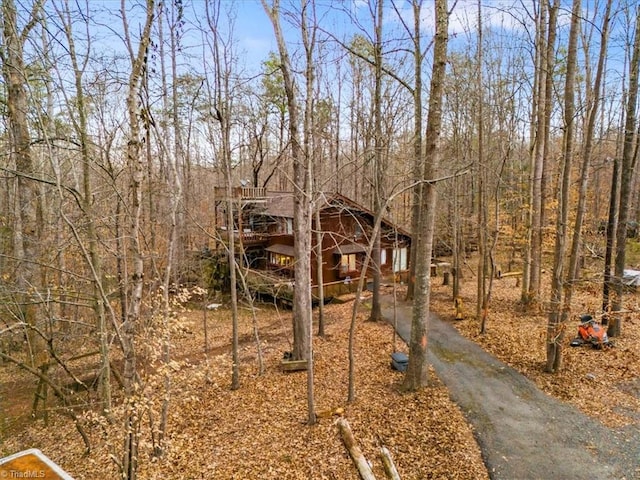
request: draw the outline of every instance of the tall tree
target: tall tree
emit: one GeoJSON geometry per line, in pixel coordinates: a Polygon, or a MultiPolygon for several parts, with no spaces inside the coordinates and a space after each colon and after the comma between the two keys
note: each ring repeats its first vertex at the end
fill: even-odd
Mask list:
{"type": "MultiPolygon", "coordinates": [[[[309,260],[308,271],[310,277],[311,271],[310,256],[311,250],[311,232],[313,204],[310,198],[313,194],[312,178],[313,164],[312,144],[314,133],[314,92],[315,72],[314,57],[317,29],[315,20],[315,1],[305,0],[302,5],[301,18],[301,32],[305,55],[305,101],[303,129],[303,155],[306,165],[306,174],[309,179],[305,182],[306,190],[306,196],[308,204],[305,211],[307,216],[309,249],[307,252],[309,260]],[[310,25],[310,17],[314,20],[314,24],[310,25]]],[[[309,311],[306,318],[308,322],[307,357],[308,362],[307,369],[307,398],[308,424],[313,425],[316,421],[314,398],[314,377],[312,319],[311,281],[309,277],[309,289],[308,293],[309,311]]],[[[321,246],[320,242],[318,255],[322,257],[321,246]]],[[[318,285],[319,292],[323,288],[321,281],[318,285]]],[[[321,228],[320,221],[317,229],[321,228]]]]}
{"type": "MultiPolygon", "coordinates": [[[[293,176],[294,204],[293,219],[295,264],[294,269],[293,342],[293,357],[297,360],[309,360],[312,311],[311,298],[311,264],[310,260],[311,244],[311,222],[312,218],[311,199],[312,192],[309,160],[305,155],[299,130],[299,109],[296,86],[290,57],[281,26],[280,18],[281,14],[279,0],[274,0],[270,6],[266,0],[262,0],[263,8],[271,20],[280,56],[280,69],[282,73],[289,114],[289,131],[290,149],[294,172],[293,176]]],[[[309,411],[309,423],[315,423],[315,412],[309,411]]],[[[309,3],[305,1],[302,10],[309,3]]]]}
{"type": "Polygon", "coordinates": [[[139,426],[140,419],[135,395],[138,385],[136,346],[136,334],[140,323],[144,281],[144,254],[142,241],[141,216],[143,204],[143,195],[142,191],[145,174],[144,162],[141,150],[142,146],[141,136],[142,118],[148,118],[148,113],[140,112],[138,100],[147,65],[148,53],[154,16],[155,0],[145,0],[144,22],[136,48],[130,32],[127,13],[128,8],[125,0],[121,0],[120,7],[125,35],[125,41],[131,67],[128,82],[126,103],[128,116],[128,125],[126,158],[131,177],[130,234],[130,251],[132,262],[130,304],[123,327],[124,355],[124,379],[125,394],[131,403],[128,409],[125,421],[125,438],[123,456],[121,465],[123,477],[127,480],[137,479],[138,458],[139,426]]]}
{"type": "Polygon", "coordinates": [[[179,240],[185,238],[178,233],[185,230],[180,207],[183,200],[183,176],[179,174],[180,166],[184,165],[181,126],[178,110],[177,52],[179,40],[179,33],[176,27],[182,20],[182,6],[172,3],[168,5],[159,3],[157,18],[161,73],[161,92],[163,103],[161,128],[155,131],[160,152],[166,157],[166,178],[169,195],[168,230],[166,234],[167,251],[164,271],[162,275],[162,302],[161,359],[165,366],[163,377],[163,394],[159,425],[154,439],[154,455],[158,457],[164,455],[166,444],[165,440],[167,431],[171,390],[171,381],[169,364],[171,360],[171,321],[172,311],[170,295],[171,285],[175,282],[174,273],[175,266],[179,264],[178,252],[182,250],[179,240]],[[165,50],[164,46],[166,39],[164,33],[165,22],[169,27],[169,62],[171,69],[171,77],[167,76],[165,50]],[[170,90],[167,81],[168,77],[172,80],[170,90]],[[169,108],[170,97],[173,105],[169,108]]]}
{"type": "Polygon", "coordinates": [[[608,332],[610,336],[620,336],[622,328],[622,319],[619,312],[622,310],[624,289],[623,279],[626,257],[626,249],[627,229],[630,211],[631,187],[637,160],[637,154],[635,144],[636,139],[637,109],[638,98],[640,61],[640,6],[636,5],[635,17],[636,15],[635,34],[631,56],[628,93],[626,108],[626,117],[624,129],[624,140],[622,154],[620,193],[618,204],[618,223],[616,231],[615,273],[614,294],[611,304],[612,315],[609,322],[608,332]]]}
{"type": "Polygon", "coordinates": [[[26,327],[31,366],[44,373],[47,368],[47,350],[41,333],[44,329],[38,323],[37,305],[39,304],[37,297],[42,285],[42,274],[40,266],[40,239],[43,227],[41,215],[42,211],[42,201],[35,179],[35,162],[32,150],[32,142],[28,117],[29,110],[27,72],[24,56],[24,50],[29,34],[39,22],[44,0],[38,0],[33,3],[25,25],[20,29],[17,9],[14,0],[2,0],[2,24],[3,48],[1,52],[2,70],[7,92],[6,102],[11,151],[15,164],[15,187],[17,199],[15,222],[13,233],[13,250],[16,261],[15,267],[17,292],[16,297],[21,320],[26,327]]]}
{"type": "Polygon", "coordinates": [[[437,200],[435,178],[441,154],[440,141],[442,114],[442,105],[447,58],[448,32],[448,13],[446,0],[435,0],[435,16],[436,22],[433,63],[425,139],[426,143],[424,173],[424,186],[421,193],[420,206],[423,213],[420,218],[419,228],[414,234],[412,248],[416,248],[416,280],[411,335],[409,349],[409,362],[403,383],[403,389],[411,391],[416,390],[426,385],[428,381],[427,334],[430,294],[430,268],[433,246],[435,214],[437,200]]]}
{"type": "Polygon", "coordinates": [[[480,325],[480,333],[485,333],[488,313],[486,276],[488,259],[487,224],[488,218],[487,195],[487,169],[485,164],[484,145],[485,120],[484,116],[483,71],[483,27],[481,2],[478,0],[478,34],[477,59],[477,108],[478,116],[477,120],[478,150],[477,166],[476,171],[478,185],[477,190],[477,201],[478,237],[477,294],[476,317],[480,325]]]}
{"type": "Polygon", "coordinates": [[[577,42],[579,34],[580,24],[581,0],[574,0],[572,9],[565,81],[564,102],[564,119],[563,152],[558,199],[558,206],[556,218],[556,235],[552,276],[550,309],[547,326],[547,358],[545,371],[550,372],[558,372],[562,365],[562,343],[564,331],[561,325],[561,314],[565,260],[568,234],[569,195],[570,191],[571,173],[574,151],[574,135],[576,118],[575,113],[575,86],[577,63],[577,42]]]}
{"type": "MultiPolygon", "coordinates": [[[[87,243],[87,252],[86,259],[91,273],[93,293],[92,297],[93,309],[95,314],[101,360],[99,379],[101,398],[103,411],[108,413],[111,409],[110,362],[109,334],[107,326],[107,310],[112,313],[102,282],[104,274],[96,223],[93,198],[93,176],[91,142],[89,135],[88,103],[83,82],[89,58],[90,51],[85,52],[83,58],[76,50],[74,23],[68,1],[65,1],[61,6],[55,5],[56,10],[66,37],[68,52],[74,76],[74,94],[73,99],[68,99],[69,116],[79,142],[82,171],[82,212],[85,219],[87,243]]],[[[82,245],[83,240],[78,237],[78,242],[82,245]]],[[[85,14],[84,19],[89,17],[85,14]]]]}
{"type": "MultiPolygon", "coordinates": [[[[373,205],[376,215],[381,215],[383,203],[383,184],[385,167],[383,163],[382,112],[382,66],[383,59],[382,44],[383,8],[383,0],[377,0],[374,18],[374,43],[373,47],[374,57],[375,84],[373,102],[374,128],[374,161],[373,184],[373,205]]],[[[373,277],[373,290],[371,310],[369,320],[378,321],[382,319],[380,291],[381,281],[380,263],[381,259],[381,246],[380,231],[374,239],[372,255],[373,277]]]]}
{"type": "MultiPolygon", "coordinates": [[[[600,47],[594,83],[590,84],[590,71],[588,67],[586,77],[587,87],[586,101],[587,105],[586,120],[586,127],[584,135],[584,145],[582,151],[582,161],[578,197],[569,264],[566,280],[566,284],[561,323],[565,323],[568,319],[576,281],[579,277],[579,262],[582,239],[582,230],[586,212],[587,198],[587,190],[589,182],[589,173],[592,163],[595,127],[601,101],[601,97],[611,17],[612,0],[607,0],[603,14],[600,38],[600,47]]],[[[587,42],[585,42],[585,50],[588,50],[587,42]]]]}
{"type": "Polygon", "coordinates": [[[524,273],[526,277],[523,282],[522,299],[525,304],[539,302],[542,265],[542,248],[544,215],[545,205],[543,201],[545,193],[545,165],[549,144],[552,97],[552,86],[555,57],[556,25],[560,1],[556,0],[551,5],[549,0],[542,0],[540,4],[536,53],[536,86],[533,115],[535,122],[535,127],[533,139],[529,213],[530,225],[528,234],[529,238],[525,258],[524,273]]]}
{"type": "Polygon", "coordinates": [[[238,389],[240,385],[239,333],[238,328],[239,315],[238,310],[237,285],[238,267],[236,262],[235,223],[234,218],[236,214],[241,218],[241,206],[242,198],[235,198],[233,185],[231,136],[232,132],[232,113],[231,70],[230,58],[227,42],[222,38],[220,30],[222,9],[220,0],[211,3],[207,2],[206,7],[206,13],[209,30],[212,36],[211,47],[215,76],[212,97],[212,101],[215,110],[214,117],[219,122],[221,142],[220,147],[224,182],[226,189],[226,222],[228,235],[226,244],[230,279],[231,305],[232,311],[232,370],[231,389],[238,389]]]}
{"type": "MultiPolygon", "coordinates": [[[[422,71],[424,55],[422,51],[420,31],[422,0],[412,0],[412,6],[414,23],[412,38],[413,43],[414,77],[413,95],[414,113],[413,138],[413,152],[414,156],[413,171],[414,178],[422,178],[423,160],[423,124],[422,101],[423,90],[422,85],[422,71]]],[[[419,206],[422,194],[423,184],[419,183],[413,188],[412,195],[411,231],[416,233],[420,224],[420,216],[422,212],[419,206]]],[[[410,272],[407,287],[407,299],[413,299],[415,288],[416,249],[412,248],[410,252],[410,262],[409,266],[410,272]]]]}

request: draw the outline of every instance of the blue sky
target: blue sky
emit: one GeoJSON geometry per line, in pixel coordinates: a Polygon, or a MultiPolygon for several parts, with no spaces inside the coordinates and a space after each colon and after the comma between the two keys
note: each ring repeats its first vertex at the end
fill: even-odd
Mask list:
{"type": "MultiPolygon", "coordinates": [[[[269,52],[277,50],[272,26],[259,0],[221,0],[225,12],[219,24],[224,28],[233,28],[234,48],[242,78],[248,78],[259,73],[269,52]],[[232,17],[232,23],[227,20],[226,13],[232,17]]],[[[532,49],[530,42],[535,28],[527,10],[532,10],[532,0],[483,0],[483,25],[486,32],[493,29],[504,46],[520,48],[525,52],[532,49]]],[[[347,42],[355,33],[371,36],[373,28],[369,3],[362,0],[316,0],[319,25],[347,42]]],[[[121,38],[120,0],[79,0],[78,5],[90,8],[92,34],[100,38],[93,46],[101,53],[113,52],[121,55],[125,52],[121,38]]],[[[182,40],[184,57],[180,59],[181,68],[202,73],[203,57],[210,60],[210,53],[202,46],[203,34],[197,27],[205,22],[205,0],[184,0],[186,23],[182,40]]],[[[477,0],[449,0],[449,5],[455,5],[450,21],[450,50],[474,51],[476,39],[477,0]]],[[[624,55],[620,46],[625,33],[619,16],[612,35],[609,68],[614,70],[608,80],[619,79],[623,68],[624,55]]],[[[405,37],[398,14],[391,6],[391,0],[385,0],[386,9],[385,14],[384,35],[388,38],[405,37]]],[[[292,54],[302,49],[299,29],[295,23],[299,15],[285,16],[281,22],[292,54]]],[[[428,46],[433,34],[433,0],[424,0],[422,19],[423,46],[428,46]]],[[[127,0],[132,35],[136,35],[140,29],[135,20],[140,19],[142,0],[127,0]]],[[[561,39],[567,31],[569,0],[562,0],[559,34],[561,39]]],[[[412,25],[412,13],[406,0],[396,0],[401,16],[407,24],[412,25]]],[[[585,2],[585,16],[591,20],[593,11],[601,10],[603,0],[590,0],[585,2]]],[[[284,10],[300,4],[299,0],[282,0],[284,10]]],[[[83,35],[82,25],[76,25],[79,36],[83,35]]],[[[591,55],[597,54],[597,45],[593,45],[591,55]]],[[[71,8],[75,8],[76,2],[70,2],[71,8]]],[[[596,18],[594,23],[599,24],[601,19],[596,18]]],[[[399,42],[386,48],[399,46],[399,42]]],[[[618,7],[625,2],[615,2],[618,7]]],[[[387,58],[393,62],[391,53],[387,58]]],[[[22,5],[29,5],[31,0],[22,5]]]]}
{"type": "MultiPolygon", "coordinates": [[[[257,70],[270,51],[276,51],[276,46],[272,26],[259,0],[222,0],[222,6],[233,18],[233,34],[236,40],[235,48],[248,70],[257,70]]],[[[372,35],[372,21],[367,0],[316,0],[319,23],[322,28],[335,33],[337,37],[346,40],[355,33],[372,35]]],[[[500,31],[504,35],[516,37],[526,34],[526,30],[533,31],[533,21],[529,19],[526,10],[532,10],[532,0],[483,0],[482,4],[484,28],[500,31]]],[[[456,41],[474,43],[477,17],[477,0],[449,0],[449,8],[455,5],[450,20],[450,35],[453,49],[456,41]]],[[[192,44],[195,53],[202,38],[193,24],[204,21],[205,0],[184,0],[186,14],[189,24],[185,28],[186,35],[185,42],[192,44]]],[[[98,18],[104,28],[113,27],[115,31],[122,29],[119,18],[120,0],[89,0],[88,5],[91,10],[103,12],[104,19],[98,18]]],[[[433,0],[424,0],[422,16],[423,45],[427,45],[433,34],[433,0]]],[[[385,34],[399,36],[402,30],[401,23],[389,0],[385,0],[385,34]]],[[[291,16],[282,19],[282,27],[293,52],[300,44],[299,30],[291,23],[291,16]]],[[[409,26],[413,23],[409,1],[395,0],[401,15],[409,26]]],[[[585,16],[590,17],[589,9],[601,9],[602,0],[589,0],[584,2],[585,16]]],[[[567,24],[570,0],[562,0],[563,8],[560,19],[560,26],[567,24]]],[[[291,6],[300,4],[299,0],[281,0],[283,11],[291,6]]],[[[139,1],[128,0],[132,18],[141,11],[134,7],[139,1]]],[[[112,38],[106,48],[119,48],[112,38]]],[[[229,22],[221,21],[221,25],[227,26],[229,22]]],[[[623,2],[613,2],[619,6],[623,2]]],[[[133,33],[138,33],[134,25],[133,33]]]]}
{"type": "MultiPolygon", "coordinates": [[[[222,5],[233,20],[233,34],[236,39],[236,50],[240,60],[249,72],[257,73],[263,60],[267,58],[269,52],[277,50],[272,26],[260,0],[223,0],[222,5]]],[[[371,36],[372,22],[368,5],[360,0],[341,1],[331,0],[316,0],[318,20],[321,28],[329,30],[341,39],[348,40],[355,32],[371,36]],[[350,17],[354,17],[360,23],[359,27],[350,17]]],[[[299,31],[291,22],[291,17],[285,15],[281,22],[291,52],[295,51],[300,45],[301,40],[299,31]]],[[[204,21],[204,1],[195,0],[187,3],[188,14],[194,22],[204,21]]],[[[396,13],[391,10],[390,4],[387,0],[386,28],[397,29],[399,25],[396,13]]],[[[426,30],[431,30],[433,23],[433,16],[430,10],[431,0],[426,0],[423,24],[426,30]]],[[[283,0],[282,11],[299,2],[283,0]]],[[[402,13],[410,23],[411,12],[405,8],[402,13]]]]}
{"type": "MultiPolygon", "coordinates": [[[[234,34],[238,41],[237,46],[244,56],[249,68],[267,57],[268,53],[277,49],[271,24],[259,0],[223,0],[223,5],[234,17],[234,34]]],[[[367,2],[360,0],[316,0],[320,27],[331,31],[340,38],[346,39],[355,33],[372,35],[372,20],[367,2]]],[[[484,0],[482,4],[484,30],[495,29],[517,36],[524,34],[526,29],[533,29],[533,22],[528,17],[532,8],[531,0],[484,0]]],[[[450,20],[450,34],[452,41],[475,39],[477,16],[477,0],[449,0],[450,9],[455,3],[450,20]]],[[[423,45],[427,45],[433,34],[434,21],[433,0],[425,0],[422,12],[423,45]]],[[[402,31],[402,27],[396,11],[392,8],[390,0],[385,0],[385,33],[402,31]]],[[[282,27],[293,50],[300,41],[299,33],[285,17],[282,21],[282,27]]],[[[410,26],[413,24],[412,13],[409,3],[397,0],[398,9],[405,22],[410,26]]],[[[203,1],[195,0],[190,7],[197,18],[202,17],[203,1]]],[[[565,12],[561,15],[560,24],[567,24],[567,13],[570,3],[565,0],[565,12]]],[[[283,0],[283,11],[291,5],[300,2],[283,0]]]]}

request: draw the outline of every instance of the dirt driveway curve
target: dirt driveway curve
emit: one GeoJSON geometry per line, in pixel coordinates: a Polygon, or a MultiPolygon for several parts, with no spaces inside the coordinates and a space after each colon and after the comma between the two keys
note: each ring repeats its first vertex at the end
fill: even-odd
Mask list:
{"type": "MultiPolygon", "coordinates": [[[[563,403],[539,390],[533,382],[487,353],[475,343],[460,335],[451,325],[431,314],[429,326],[429,360],[438,376],[447,385],[451,397],[460,407],[473,428],[491,478],[498,480],[640,479],[640,432],[637,427],[615,430],[609,429],[571,406],[563,403]]],[[[397,332],[407,343],[410,337],[412,306],[399,301],[396,308],[397,332]]],[[[392,324],[394,316],[392,298],[385,298],[383,302],[383,315],[392,324]]]]}

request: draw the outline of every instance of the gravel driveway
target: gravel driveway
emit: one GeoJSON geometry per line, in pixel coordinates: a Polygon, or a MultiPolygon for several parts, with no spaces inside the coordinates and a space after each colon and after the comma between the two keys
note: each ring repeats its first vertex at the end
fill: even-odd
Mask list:
{"type": "MultiPolygon", "coordinates": [[[[454,327],[431,314],[429,325],[429,360],[439,377],[449,389],[451,397],[460,407],[473,428],[491,478],[496,480],[541,479],[589,479],[640,479],[640,432],[636,426],[616,431],[608,428],[569,405],[561,402],[539,390],[533,382],[487,353],[475,343],[460,335],[454,327]]],[[[400,302],[396,307],[397,333],[407,342],[410,337],[412,308],[410,304],[400,302]]],[[[385,298],[383,302],[383,314],[390,323],[394,315],[391,298],[385,298]]]]}

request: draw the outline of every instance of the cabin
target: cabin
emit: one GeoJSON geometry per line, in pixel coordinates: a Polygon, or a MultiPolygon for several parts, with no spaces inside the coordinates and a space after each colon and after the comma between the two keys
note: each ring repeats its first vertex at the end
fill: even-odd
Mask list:
{"type": "MultiPolygon", "coordinates": [[[[272,192],[261,188],[239,187],[233,189],[234,218],[233,237],[244,266],[248,267],[247,281],[253,290],[284,300],[292,300],[295,257],[294,251],[293,214],[294,201],[292,192],[272,192]]],[[[318,205],[320,224],[316,225],[315,214],[312,224],[312,247],[311,258],[312,294],[315,299],[319,297],[317,252],[322,255],[322,282],[324,297],[328,299],[356,290],[358,281],[363,274],[367,280],[372,277],[372,265],[363,273],[363,266],[375,220],[374,212],[341,194],[324,194],[322,202],[318,205]],[[316,231],[321,233],[321,249],[317,245],[316,231]]],[[[380,268],[383,278],[406,281],[408,275],[411,241],[410,233],[384,218],[381,225],[381,263],[380,268]]],[[[222,219],[218,229],[222,240],[229,239],[228,227],[225,222],[228,202],[222,200],[218,205],[222,211],[218,218],[222,219]]],[[[227,194],[222,191],[217,191],[217,198],[227,194]]]]}

